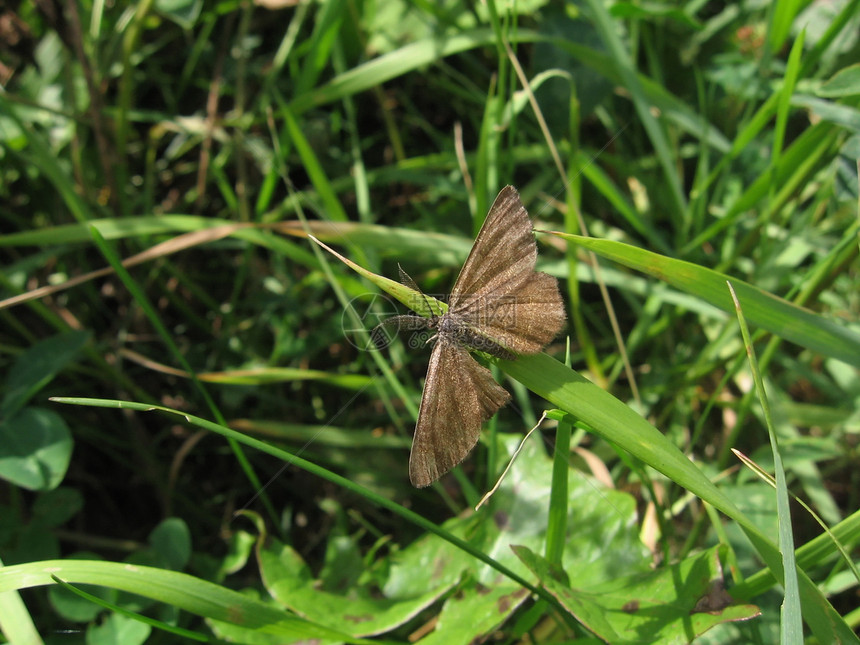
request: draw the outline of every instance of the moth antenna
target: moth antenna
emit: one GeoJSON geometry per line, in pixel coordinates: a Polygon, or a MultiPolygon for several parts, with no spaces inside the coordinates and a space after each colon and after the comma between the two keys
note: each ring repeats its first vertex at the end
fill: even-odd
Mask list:
{"type": "Polygon", "coordinates": [[[419,293],[422,297],[428,310],[433,317],[437,317],[442,314],[437,314],[434,310],[428,298],[409,275],[405,271],[398,262],[398,270],[401,284],[419,293]]]}
{"type": "Polygon", "coordinates": [[[421,289],[417,285],[413,279],[410,277],[398,262],[398,268],[400,283],[416,291],[421,292],[421,289]]]}

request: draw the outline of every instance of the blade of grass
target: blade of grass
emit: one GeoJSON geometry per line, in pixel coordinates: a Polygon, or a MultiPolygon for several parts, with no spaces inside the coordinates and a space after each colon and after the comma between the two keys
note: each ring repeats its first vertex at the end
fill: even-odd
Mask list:
{"type": "Polygon", "coordinates": [[[67,590],[71,593],[112,612],[180,637],[201,642],[209,641],[208,635],[182,628],[126,609],[114,603],[109,602],[74,586],[51,573],[51,578],[54,582],[67,590]]]}
{"type": "MultiPolygon", "coordinates": [[[[860,509],[841,522],[836,525],[828,532],[822,533],[797,549],[796,556],[797,561],[802,569],[817,567],[827,562],[834,553],[838,552],[835,542],[853,546],[860,542],[860,509]]],[[[739,599],[749,599],[757,597],[773,586],[774,580],[773,572],[767,569],[762,570],[748,577],[733,588],[733,595],[739,599]]]]}
{"type": "Polygon", "coordinates": [[[567,537],[568,505],[568,482],[570,467],[569,463],[572,424],[566,419],[559,421],[556,432],[553,456],[553,467],[546,540],[545,557],[551,564],[563,566],[562,557],[567,537]]]}
{"type": "Polygon", "coordinates": [[[433,312],[431,308],[436,307],[435,311],[447,312],[447,304],[430,296],[416,291],[398,282],[367,270],[335,251],[312,235],[308,235],[310,239],[355,271],[417,313],[428,318],[433,312]]]}
{"type": "Polygon", "coordinates": [[[770,407],[742,308],[731,282],[727,282],[728,287],[734,304],[757,392],[762,408],[771,446],[776,477],[777,510],[779,533],[779,547],[782,554],[783,569],[785,573],[783,584],[785,596],[781,609],[781,643],[788,645],[798,645],[803,642],[803,630],[798,578],[794,551],[795,549],[786,479],[777,437],[774,430],[770,407]]]}
{"type": "MultiPolygon", "coordinates": [[[[788,494],[810,514],[821,527],[832,542],[834,547],[839,551],[845,564],[852,573],[855,579],[860,583],[860,571],[852,559],[846,548],[824,521],[803,499],[788,490],[788,494]]],[[[769,473],[747,456],[737,450],[732,450],[737,458],[760,478],[771,486],[776,490],[777,484],[776,479],[769,473]]]]}
{"type": "Polygon", "coordinates": [[[290,639],[322,639],[362,644],[369,642],[311,622],[249,596],[184,573],[123,562],[111,562],[69,559],[33,562],[0,568],[0,592],[55,584],[52,577],[57,576],[70,583],[99,585],[132,593],[156,600],[200,616],[290,639]]]}
{"type": "Polygon", "coordinates": [[[829,319],[784,300],[752,285],[692,263],[666,257],[622,243],[555,232],[554,235],[589,249],[602,256],[653,276],[686,292],[695,295],[728,313],[734,310],[731,298],[723,287],[730,278],[748,317],[752,323],[796,344],[855,366],[860,367],[860,334],[829,319]]]}
{"type": "Polygon", "coordinates": [[[827,122],[820,122],[803,131],[780,156],[778,163],[773,163],[773,169],[765,169],[731,205],[727,212],[681,248],[680,254],[685,255],[692,252],[711,240],[719,233],[732,225],[762,202],[766,202],[761,208],[760,219],[765,220],[770,217],[770,213],[783,207],[788,200],[796,195],[797,191],[819,171],[822,164],[829,163],[835,146],[842,135],[842,129],[827,122]],[[766,198],[775,184],[779,187],[772,201],[767,202],[766,198]]]}
{"type": "MultiPolygon", "coordinates": [[[[35,645],[39,645],[43,642],[40,637],[32,618],[16,587],[12,587],[6,590],[0,590],[0,633],[12,643],[31,643],[35,645]]],[[[5,568],[1,559],[0,561],[0,578],[5,568]]]]}
{"type": "MultiPolygon", "coordinates": [[[[290,108],[296,116],[314,107],[326,104],[371,88],[420,68],[430,65],[442,58],[468,50],[492,44],[496,41],[493,31],[487,27],[470,31],[424,40],[410,44],[358,66],[334,78],[328,82],[296,97],[290,104],[290,108]]],[[[536,38],[537,34],[532,34],[532,38],[536,38]]]]}

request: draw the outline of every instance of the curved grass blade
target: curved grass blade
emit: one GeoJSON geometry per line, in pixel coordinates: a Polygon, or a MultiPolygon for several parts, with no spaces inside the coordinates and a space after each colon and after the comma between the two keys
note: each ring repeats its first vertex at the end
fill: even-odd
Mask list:
{"type": "Polygon", "coordinates": [[[55,575],[67,583],[99,585],[136,594],[171,605],[200,616],[291,639],[323,639],[351,643],[368,643],[365,639],[356,638],[285,612],[246,595],[185,573],[126,563],[83,560],[51,560],[0,567],[0,592],[53,584],[55,575]]]}
{"type": "Polygon", "coordinates": [[[372,272],[364,268],[335,251],[312,235],[308,235],[310,239],[340,260],[349,267],[412,310],[421,315],[427,317],[440,311],[444,314],[448,309],[448,305],[442,302],[413,289],[401,283],[372,272]]]}
{"type": "Polygon", "coordinates": [[[785,339],[823,355],[838,359],[860,368],[860,334],[827,318],[787,301],[757,287],[713,270],[688,262],[667,257],[623,243],[557,232],[551,233],[621,264],[653,276],[683,291],[696,296],[730,314],[734,314],[734,305],[725,287],[726,281],[730,280],[744,309],[745,318],[752,324],[785,339]]]}

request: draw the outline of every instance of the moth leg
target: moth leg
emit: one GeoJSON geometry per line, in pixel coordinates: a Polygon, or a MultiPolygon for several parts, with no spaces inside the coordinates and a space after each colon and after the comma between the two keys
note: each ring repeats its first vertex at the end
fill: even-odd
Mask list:
{"type": "Polygon", "coordinates": [[[371,340],[378,349],[383,349],[390,343],[385,333],[385,329],[391,327],[396,327],[395,333],[400,330],[422,330],[428,328],[428,320],[422,317],[410,314],[393,316],[383,321],[373,328],[371,332],[371,340]]]}

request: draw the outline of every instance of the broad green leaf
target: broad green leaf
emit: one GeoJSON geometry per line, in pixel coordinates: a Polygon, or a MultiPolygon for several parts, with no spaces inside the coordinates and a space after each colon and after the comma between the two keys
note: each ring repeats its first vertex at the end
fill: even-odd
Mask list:
{"type": "Polygon", "coordinates": [[[412,598],[394,599],[373,595],[369,591],[353,588],[348,596],[319,589],[308,567],[293,548],[269,536],[266,546],[258,552],[260,570],[266,587],[275,599],[286,608],[313,621],[358,636],[370,636],[389,631],[405,623],[440,597],[448,589],[430,585],[425,586],[423,594],[412,598]]]}
{"type": "Polygon", "coordinates": [[[40,408],[28,407],[14,415],[0,421],[0,477],[18,486],[32,490],[50,490],[58,486],[65,476],[71,457],[73,443],[71,434],[63,418],[56,411],[40,408]]]}
{"type": "Polygon", "coordinates": [[[90,337],[89,332],[73,331],[50,337],[35,344],[18,357],[6,377],[5,394],[0,405],[2,416],[8,417],[19,411],[37,392],[54,378],[79,353],[90,337]]]}
{"type": "Polygon", "coordinates": [[[757,606],[735,603],[723,587],[723,576],[717,547],[685,559],[678,563],[649,572],[620,577],[594,588],[581,589],[571,571],[572,583],[568,584],[553,573],[548,562],[525,547],[517,546],[513,549],[540,579],[542,583],[576,618],[604,641],[620,645],[647,642],[687,644],[715,625],[729,621],[746,620],[761,614],[757,606]]]}

